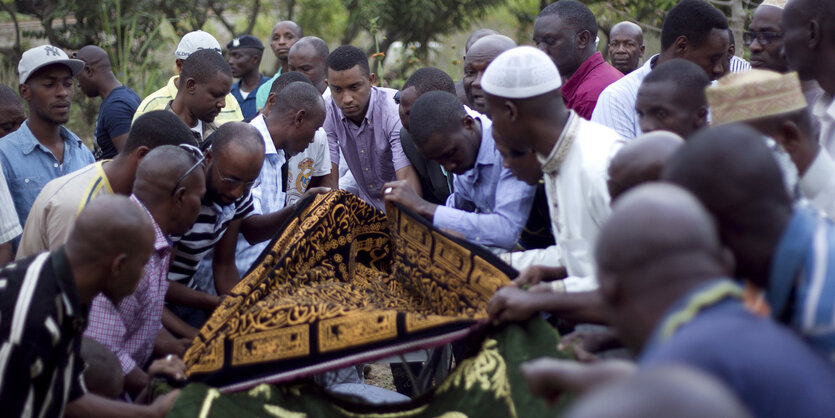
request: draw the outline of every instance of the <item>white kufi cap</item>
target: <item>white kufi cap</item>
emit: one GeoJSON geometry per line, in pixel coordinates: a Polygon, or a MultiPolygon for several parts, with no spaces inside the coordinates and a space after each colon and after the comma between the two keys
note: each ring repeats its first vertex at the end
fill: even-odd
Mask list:
{"type": "Polygon", "coordinates": [[[482,78],[481,85],[482,89],[490,95],[514,99],[522,99],[538,96],[559,89],[561,85],[561,77],[558,70],[548,55],[536,48],[529,46],[522,46],[505,51],[493,60],[488,66],[482,78]]]}

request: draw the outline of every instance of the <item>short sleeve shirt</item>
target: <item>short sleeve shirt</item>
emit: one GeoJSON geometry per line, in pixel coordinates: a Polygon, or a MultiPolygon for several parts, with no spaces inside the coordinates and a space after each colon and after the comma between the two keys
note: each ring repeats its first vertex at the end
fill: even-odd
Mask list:
{"type": "Polygon", "coordinates": [[[0,401],[3,416],[14,417],[27,416],[24,411],[29,410],[28,416],[61,417],[67,404],[87,393],[81,375],[85,364],[80,355],[81,336],[86,324],[86,310],[80,303],[73,276],[63,248],[51,253],[44,253],[7,265],[0,270],[0,366],[0,401]]]}
{"type": "Polygon", "coordinates": [[[25,225],[30,209],[37,196],[45,185],[53,179],[75,171],[95,162],[94,158],[91,152],[75,134],[61,126],[61,135],[64,141],[64,152],[63,161],[59,162],[49,149],[40,143],[29,128],[28,120],[22,124],[18,130],[0,139],[0,162],[15,205],[20,224],[25,225]]]}
{"type": "Polygon", "coordinates": [[[129,132],[133,117],[140,102],[140,99],[136,92],[126,86],[121,86],[112,90],[102,102],[100,107],[95,129],[96,142],[101,150],[101,159],[112,159],[118,152],[111,138],[116,138],[129,132]]]}

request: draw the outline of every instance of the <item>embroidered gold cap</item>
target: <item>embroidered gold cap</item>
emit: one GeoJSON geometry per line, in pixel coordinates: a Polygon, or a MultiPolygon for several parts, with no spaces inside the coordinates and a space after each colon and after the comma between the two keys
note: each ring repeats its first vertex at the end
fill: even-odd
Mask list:
{"type": "Polygon", "coordinates": [[[764,5],[776,7],[781,9],[785,8],[786,4],[787,4],[788,0],[766,0],[761,3],[761,5],[764,5]]]}
{"type": "Polygon", "coordinates": [[[720,79],[713,85],[706,88],[706,93],[711,112],[712,124],[717,125],[734,122],[752,120],[787,113],[805,108],[807,104],[796,72],[785,74],[764,70],[754,69],[746,72],[730,74],[720,79]]]}

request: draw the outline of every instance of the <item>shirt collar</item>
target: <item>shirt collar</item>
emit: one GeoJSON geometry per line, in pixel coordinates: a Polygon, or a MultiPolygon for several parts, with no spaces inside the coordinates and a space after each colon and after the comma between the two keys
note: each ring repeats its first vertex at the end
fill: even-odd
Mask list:
{"type": "Polygon", "coordinates": [[[492,166],[495,162],[495,143],[492,134],[491,123],[488,118],[476,117],[476,119],[480,122],[481,128],[481,140],[475,163],[475,166],[492,166]]]}
{"type": "Polygon", "coordinates": [[[800,272],[804,259],[804,255],[814,234],[819,219],[810,210],[797,206],[777,246],[773,255],[769,272],[769,279],[766,291],[766,299],[772,311],[772,317],[777,318],[781,316],[786,305],[797,276],[800,272]]]}
{"type": "Polygon", "coordinates": [[[173,99],[176,95],[178,91],[178,85],[179,77],[180,76],[176,75],[170,78],[166,86],[167,92],[169,96],[173,99]]]}
{"type": "MultiPolygon", "coordinates": [[[[30,129],[28,125],[28,118],[20,127],[17,132],[20,132],[21,141],[19,144],[19,148],[24,155],[30,154],[36,147],[40,147],[46,150],[46,148],[39,142],[30,129]]],[[[79,146],[84,145],[79,138],[73,134],[66,128],[62,125],[60,128],[60,134],[65,143],[65,144],[79,146]]]]}
{"type": "Polygon", "coordinates": [[[259,114],[249,123],[256,128],[261,135],[264,142],[265,148],[265,155],[277,155],[278,153],[275,147],[274,143],[270,134],[263,114],[259,114]]]}
{"type": "Polygon", "coordinates": [[[813,107],[813,115],[819,119],[835,119],[835,101],[832,96],[824,92],[820,97],[813,107]]]}
{"type": "Polygon", "coordinates": [[[835,168],[835,163],[824,148],[820,148],[817,155],[801,179],[800,184],[802,192],[808,197],[817,196],[832,179],[835,168]]]}
{"type": "Polygon", "coordinates": [[[538,153],[535,156],[542,166],[543,173],[553,173],[558,171],[573,142],[578,130],[580,126],[580,118],[573,110],[569,110],[569,116],[560,135],[549,154],[550,155],[544,156],[538,153]]]}
{"type": "Polygon", "coordinates": [[[568,97],[572,96],[582,83],[585,78],[597,67],[605,62],[600,52],[596,52],[585,60],[565,83],[563,84],[562,89],[564,96],[568,97]]]}
{"type": "Polygon", "coordinates": [[[150,219],[153,226],[155,236],[154,245],[155,252],[161,253],[171,249],[172,243],[168,236],[166,236],[153,216],[144,204],[133,194],[129,197],[147,214],[150,219]]]}
{"type": "Polygon", "coordinates": [[[650,337],[645,344],[640,357],[645,358],[646,354],[668,341],[683,326],[695,319],[701,312],[730,298],[741,299],[742,291],[739,285],[726,278],[716,278],[694,288],[683,297],[677,300],[656,325],[650,337]]]}

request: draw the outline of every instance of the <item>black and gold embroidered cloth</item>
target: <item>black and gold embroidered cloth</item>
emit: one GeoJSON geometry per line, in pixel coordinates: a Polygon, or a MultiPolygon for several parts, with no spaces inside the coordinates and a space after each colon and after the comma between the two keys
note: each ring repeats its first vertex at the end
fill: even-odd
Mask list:
{"type": "Polygon", "coordinates": [[[335,191],[305,201],[261,256],[253,268],[233,290],[203,327],[185,356],[189,379],[231,391],[243,389],[265,382],[281,382],[395,354],[440,345],[465,336],[472,327],[485,319],[487,302],[494,292],[514,275],[514,271],[488,252],[439,231],[426,221],[400,208],[389,206],[387,216],[349,193],[335,191]]]}

